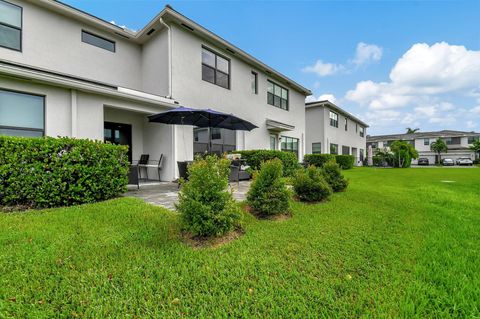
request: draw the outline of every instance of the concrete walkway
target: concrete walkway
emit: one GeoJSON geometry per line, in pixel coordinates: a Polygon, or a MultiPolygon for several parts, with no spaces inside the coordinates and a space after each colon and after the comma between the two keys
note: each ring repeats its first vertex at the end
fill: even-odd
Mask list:
{"type": "MultiPolygon", "coordinates": [[[[155,205],[164,207],[168,209],[175,210],[175,204],[178,203],[178,184],[171,182],[157,182],[155,183],[151,183],[141,184],[139,189],[135,186],[129,186],[129,189],[124,196],[136,197],[141,199],[148,203],[155,205]]],[[[233,192],[234,200],[241,201],[245,200],[251,181],[243,181],[238,184],[236,183],[230,183],[229,187],[233,192]]]]}

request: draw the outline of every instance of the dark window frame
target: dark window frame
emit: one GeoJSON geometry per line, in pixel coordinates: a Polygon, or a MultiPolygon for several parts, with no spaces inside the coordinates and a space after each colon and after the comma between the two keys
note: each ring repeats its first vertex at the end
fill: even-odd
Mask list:
{"type": "Polygon", "coordinates": [[[284,136],[282,135],[281,137],[280,150],[286,152],[291,152],[297,155],[297,159],[298,158],[299,152],[300,143],[300,139],[298,138],[288,136],[284,136]],[[288,149],[288,139],[291,139],[292,141],[292,149],[288,149]],[[294,143],[295,139],[297,143],[297,147],[296,151],[293,147],[294,143]],[[286,143],[285,141],[286,146],[284,149],[283,145],[283,141],[284,137],[286,139],[286,143]]]}
{"type": "Polygon", "coordinates": [[[255,83],[254,92],[251,93],[253,93],[257,95],[258,95],[258,73],[254,71],[251,71],[251,74],[252,76],[253,74],[255,83]]]}
{"type": "Polygon", "coordinates": [[[329,114],[330,126],[337,128],[339,127],[339,114],[334,112],[330,110],[329,109],[329,114]],[[332,114],[336,115],[336,119],[332,118],[331,115],[332,114]]]}
{"type": "Polygon", "coordinates": [[[334,143],[330,143],[330,146],[329,153],[335,155],[339,155],[338,153],[339,149],[339,145],[334,143]],[[336,153],[332,153],[332,146],[335,146],[336,150],[336,153]]]}
{"type": "Polygon", "coordinates": [[[360,129],[359,136],[361,137],[365,137],[365,127],[361,126],[360,125],[360,129]]]}
{"type": "Polygon", "coordinates": [[[202,72],[202,80],[208,83],[210,83],[223,88],[226,89],[231,90],[231,59],[221,54],[216,51],[209,48],[203,45],[202,44],[201,48],[215,55],[215,68],[203,62],[203,58],[201,62],[202,69],[201,74],[202,72]],[[203,69],[204,65],[206,67],[214,70],[214,80],[213,82],[203,79],[203,69]],[[228,74],[218,69],[217,62],[217,56],[227,60],[228,64],[228,74]],[[222,73],[222,74],[227,76],[228,80],[227,88],[217,83],[217,72],[222,73]]]}
{"type": "Polygon", "coordinates": [[[321,148],[322,143],[320,142],[316,142],[312,143],[312,154],[322,154],[322,146],[321,148]],[[314,145],[319,145],[320,147],[320,151],[314,151],[314,145]]]}
{"type": "Polygon", "coordinates": [[[426,146],[430,145],[430,139],[428,138],[424,138],[424,142],[423,145],[426,146]]]}
{"type": "Polygon", "coordinates": [[[101,49],[114,53],[116,53],[116,41],[111,40],[99,35],[89,31],[82,29],[81,32],[81,40],[82,42],[101,49]],[[85,41],[83,35],[84,33],[89,35],[100,39],[111,43],[113,44],[113,51],[108,49],[85,41]]]}
{"type": "Polygon", "coordinates": [[[25,127],[0,125],[0,129],[6,129],[22,131],[29,131],[42,132],[42,137],[45,136],[46,124],[46,103],[47,97],[46,95],[27,92],[25,91],[14,90],[0,87],[0,91],[10,92],[20,94],[35,96],[44,98],[43,99],[43,129],[25,127]]]}
{"type": "Polygon", "coordinates": [[[349,118],[345,117],[345,122],[344,123],[345,127],[345,131],[348,131],[348,119],[349,118]]]}
{"type": "Polygon", "coordinates": [[[2,45],[0,45],[1,48],[4,48],[19,52],[23,52],[23,7],[20,6],[4,0],[0,0],[0,2],[3,2],[18,8],[20,9],[20,28],[11,25],[6,23],[0,22],[0,25],[13,29],[20,31],[20,42],[19,49],[6,46],[2,45]]]}
{"type": "Polygon", "coordinates": [[[268,91],[268,85],[267,88],[267,104],[278,108],[287,111],[289,111],[289,99],[290,97],[289,90],[285,87],[281,85],[280,85],[273,81],[268,79],[267,82],[271,83],[273,86],[273,93],[269,92],[268,91]],[[287,98],[285,99],[282,98],[281,96],[275,95],[275,86],[277,86],[286,91],[287,93],[287,98]],[[280,99],[280,105],[275,105],[275,96],[279,97],[280,99]],[[283,108],[281,105],[281,101],[283,100],[287,101],[286,102],[286,108],[283,108]],[[274,102],[270,103],[269,102],[269,94],[271,94],[273,96],[272,101],[274,102]]]}

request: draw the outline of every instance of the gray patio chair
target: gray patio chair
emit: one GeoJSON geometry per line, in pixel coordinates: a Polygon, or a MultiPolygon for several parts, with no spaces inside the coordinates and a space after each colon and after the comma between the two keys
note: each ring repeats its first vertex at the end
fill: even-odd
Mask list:
{"type": "Polygon", "coordinates": [[[149,158],[149,154],[142,154],[139,159],[137,164],[139,171],[139,176],[140,180],[142,178],[141,173],[141,169],[143,168],[145,169],[146,179],[147,181],[148,179],[148,169],[144,166],[148,164],[149,158]]]}
{"type": "Polygon", "coordinates": [[[138,165],[130,165],[130,167],[128,175],[128,185],[137,185],[137,189],[139,189],[139,170],[138,165]]]}
{"type": "Polygon", "coordinates": [[[139,167],[144,168],[146,173],[147,181],[148,179],[148,168],[156,168],[158,173],[158,181],[161,181],[161,172],[163,164],[163,160],[164,156],[162,152],[158,161],[152,160],[148,160],[147,158],[147,162],[144,164],[140,164],[140,162],[138,163],[139,167]],[[153,162],[156,164],[149,164],[149,162],[153,162]]]}

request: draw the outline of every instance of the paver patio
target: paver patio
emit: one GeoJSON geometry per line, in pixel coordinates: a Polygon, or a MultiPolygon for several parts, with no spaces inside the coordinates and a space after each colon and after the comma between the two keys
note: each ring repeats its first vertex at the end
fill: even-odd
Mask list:
{"type": "MultiPolygon", "coordinates": [[[[146,202],[155,205],[165,207],[165,208],[175,210],[175,204],[178,203],[178,193],[179,191],[177,183],[169,182],[160,182],[156,183],[151,183],[141,184],[139,189],[136,187],[129,186],[129,189],[124,196],[140,198],[146,202]]],[[[234,199],[238,201],[242,201],[246,199],[246,194],[250,186],[251,181],[242,181],[239,183],[230,183],[229,188],[232,190],[234,199]]]]}

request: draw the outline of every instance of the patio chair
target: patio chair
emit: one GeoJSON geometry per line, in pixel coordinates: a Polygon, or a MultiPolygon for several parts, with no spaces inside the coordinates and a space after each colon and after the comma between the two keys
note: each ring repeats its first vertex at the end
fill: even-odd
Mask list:
{"type": "Polygon", "coordinates": [[[152,160],[148,160],[147,158],[147,162],[144,164],[140,164],[140,160],[139,163],[139,167],[144,168],[146,172],[146,175],[148,181],[148,168],[156,168],[158,173],[158,181],[161,181],[161,172],[163,164],[163,160],[164,156],[162,152],[158,161],[152,160]],[[148,164],[148,162],[156,162],[156,164],[148,164]]]}
{"type": "Polygon", "coordinates": [[[128,175],[128,185],[137,185],[137,189],[139,189],[139,170],[138,165],[130,165],[130,167],[128,175]]]}
{"type": "Polygon", "coordinates": [[[149,154],[142,154],[140,157],[140,159],[138,161],[139,177],[141,180],[141,168],[145,168],[146,178],[148,181],[148,169],[144,166],[148,164],[149,158],[149,154]]]}
{"type": "Polygon", "coordinates": [[[239,185],[240,177],[240,172],[241,162],[239,159],[235,159],[231,161],[230,169],[229,182],[229,183],[233,182],[237,182],[239,185]]]}

